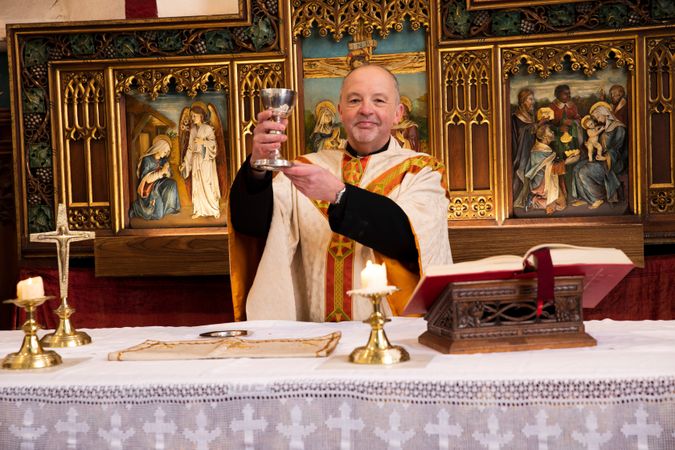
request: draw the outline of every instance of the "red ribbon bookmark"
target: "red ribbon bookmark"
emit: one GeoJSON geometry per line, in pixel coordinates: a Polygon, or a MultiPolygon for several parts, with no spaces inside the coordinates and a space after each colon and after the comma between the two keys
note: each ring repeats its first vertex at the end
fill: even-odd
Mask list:
{"type": "Polygon", "coordinates": [[[552,260],[549,248],[542,248],[533,252],[537,273],[537,300],[536,317],[539,318],[542,313],[545,302],[554,301],[554,274],[552,260]]]}

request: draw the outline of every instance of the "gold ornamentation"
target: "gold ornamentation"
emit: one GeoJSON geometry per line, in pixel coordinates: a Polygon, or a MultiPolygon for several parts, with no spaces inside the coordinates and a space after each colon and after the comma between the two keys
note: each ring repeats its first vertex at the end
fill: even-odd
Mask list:
{"type": "MultiPolygon", "coordinates": [[[[445,87],[443,115],[446,126],[455,126],[463,124],[488,122],[490,127],[492,117],[491,110],[492,99],[490,93],[491,84],[490,75],[491,70],[490,53],[487,49],[471,51],[447,53],[442,57],[442,73],[445,87]]],[[[465,142],[470,143],[470,128],[465,127],[465,142]]]]}
{"type": "Polygon", "coordinates": [[[494,217],[494,202],[492,196],[484,197],[486,196],[475,196],[471,198],[471,210],[473,214],[471,218],[490,218],[494,217]]]}
{"type": "Polygon", "coordinates": [[[108,229],[112,226],[110,210],[109,206],[97,207],[79,207],[71,205],[68,210],[68,223],[71,228],[75,230],[108,229]]]}
{"type": "Polygon", "coordinates": [[[545,46],[533,46],[502,49],[503,67],[503,78],[507,79],[520,71],[521,65],[525,64],[527,73],[537,73],[542,78],[548,78],[552,72],[560,72],[565,68],[565,63],[568,59],[574,72],[581,70],[587,76],[592,76],[597,69],[604,69],[613,58],[617,67],[624,67],[630,72],[634,71],[635,61],[635,51],[634,42],[630,40],[617,42],[596,42],[560,44],[545,46]]]}
{"type": "MultiPolygon", "coordinates": [[[[249,63],[237,66],[237,79],[240,80],[238,86],[239,118],[239,130],[241,142],[245,142],[246,135],[252,135],[255,124],[256,113],[261,109],[260,98],[260,88],[278,88],[286,86],[283,67],[283,62],[275,62],[249,63]]],[[[246,147],[241,144],[232,164],[233,169],[240,167],[246,157],[246,147]]],[[[290,148],[288,152],[288,159],[294,159],[294,149],[290,148]]]]}
{"type": "MultiPolygon", "coordinates": [[[[652,154],[650,159],[653,166],[657,160],[670,160],[672,169],[673,153],[672,142],[669,149],[665,144],[655,143],[659,136],[672,136],[674,126],[673,111],[675,104],[673,97],[673,89],[675,89],[675,78],[673,70],[675,63],[675,37],[647,39],[647,85],[646,94],[648,131],[647,136],[648,147],[652,154]]],[[[654,180],[652,174],[649,179],[648,198],[648,214],[675,214],[675,190],[672,183],[672,177],[665,176],[666,180],[654,180]]],[[[647,173],[651,174],[655,172],[652,167],[648,167],[647,173]]]]}
{"type": "Polygon", "coordinates": [[[98,72],[74,72],[64,73],[63,96],[63,126],[65,138],[73,141],[84,140],[86,147],[90,149],[90,140],[98,140],[105,139],[105,94],[103,73],[98,72]]]}
{"type": "Polygon", "coordinates": [[[673,109],[673,103],[672,90],[675,86],[672,69],[675,62],[675,38],[666,38],[664,39],[648,39],[647,44],[648,51],[647,54],[648,82],[647,97],[647,110],[651,120],[651,114],[668,113],[672,113],[673,109]]]}
{"type": "MultiPolygon", "coordinates": [[[[464,153],[461,157],[465,160],[466,174],[465,188],[450,191],[451,199],[449,210],[449,220],[494,218],[494,175],[491,163],[495,153],[489,138],[493,128],[491,85],[491,49],[478,49],[470,51],[448,52],[442,55],[443,105],[443,131],[450,136],[454,135],[464,143],[464,149],[451,146],[450,154],[444,154],[446,167],[452,167],[453,153],[464,153]],[[474,174],[480,171],[489,173],[490,187],[488,191],[484,189],[474,190],[474,174]],[[476,136],[487,148],[476,149],[474,143],[476,136]]],[[[447,142],[450,138],[446,136],[443,140],[447,142]]]]}
{"type": "MultiPolygon", "coordinates": [[[[563,144],[567,144],[572,141],[573,138],[572,137],[566,130],[560,138],[560,140],[563,144]]],[[[610,110],[611,112],[611,109],[610,110]]]]}
{"type": "MultiPolygon", "coordinates": [[[[426,71],[426,52],[410,52],[408,53],[386,54],[378,54],[370,56],[370,62],[376,64],[383,66],[395,74],[409,74],[418,73],[426,71]]],[[[349,73],[350,69],[345,57],[331,57],[329,58],[305,58],[303,61],[303,76],[305,79],[312,78],[341,78],[345,76],[349,73]]]]}
{"type": "Polygon", "coordinates": [[[451,195],[451,199],[449,209],[448,219],[452,220],[483,219],[494,218],[495,214],[494,199],[492,195],[461,195],[457,196],[451,195]]]}
{"type": "Polygon", "coordinates": [[[397,32],[402,31],[404,23],[408,20],[412,30],[417,30],[422,26],[428,29],[430,25],[430,3],[425,0],[363,0],[359,1],[311,0],[294,0],[291,5],[291,24],[293,37],[301,36],[306,37],[310,36],[314,28],[318,28],[319,36],[324,37],[331,33],[336,41],[340,41],[345,33],[354,36],[361,26],[370,36],[376,29],[382,38],[387,37],[392,29],[397,32]]]}
{"type": "Polygon", "coordinates": [[[455,220],[467,218],[469,209],[469,204],[468,197],[464,196],[453,196],[450,201],[448,214],[448,218],[455,220]]]}
{"type": "Polygon", "coordinates": [[[94,171],[96,167],[107,166],[108,156],[105,149],[109,137],[106,120],[105,81],[103,72],[62,72],[61,95],[62,112],[58,116],[57,128],[62,130],[63,140],[59,140],[59,161],[64,170],[64,179],[61,187],[61,196],[68,204],[73,202],[74,192],[80,192],[80,195],[75,195],[77,202],[95,210],[105,210],[105,214],[97,214],[99,226],[96,226],[94,221],[88,220],[85,226],[75,227],[79,229],[90,228],[107,228],[110,224],[109,203],[106,196],[107,192],[97,187],[94,180],[102,174],[94,171]],[[73,149],[80,149],[83,160],[83,173],[73,170],[72,159],[73,149]],[[107,201],[100,201],[104,197],[107,201]]]}
{"type": "Polygon", "coordinates": [[[175,92],[184,92],[193,99],[197,94],[209,90],[229,92],[229,65],[215,65],[213,66],[199,66],[176,68],[154,68],[131,72],[125,71],[120,71],[116,73],[115,93],[118,95],[127,94],[134,90],[142,94],[148,94],[153,101],[160,95],[168,93],[170,82],[175,81],[175,92]]]}
{"type": "Polygon", "coordinates": [[[675,189],[649,189],[649,212],[658,214],[669,213],[675,213],[675,189]]]}

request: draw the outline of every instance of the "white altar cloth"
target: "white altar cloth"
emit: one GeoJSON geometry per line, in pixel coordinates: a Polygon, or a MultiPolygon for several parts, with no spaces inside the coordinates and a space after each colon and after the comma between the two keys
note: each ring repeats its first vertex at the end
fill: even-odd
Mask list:
{"type": "MultiPolygon", "coordinates": [[[[153,327],[85,330],[93,337],[93,344],[73,349],[56,349],[65,361],[62,366],[32,371],[0,370],[0,448],[77,448],[188,449],[291,448],[418,449],[451,448],[504,449],[511,448],[568,449],[675,449],[675,321],[620,322],[607,320],[586,322],[586,331],[598,340],[598,347],[469,355],[443,355],[416,342],[427,325],[422,319],[394,318],[385,328],[391,342],[406,347],[413,360],[390,367],[351,365],[346,359],[351,350],[367,342],[369,327],[361,322],[323,323],[260,321],[192,327],[153,327]],[[329,358],[192,360],[188,361],[107,361],[107,354],[150,339],[163,340],[195,339],[201,332],[235,328],[251,330],[250,339],[313,337],[341,330],[343,338],[329,358]]],[[[0,357],[19,349],[22,331],[4,331],[0,333],[0,357]]]]}

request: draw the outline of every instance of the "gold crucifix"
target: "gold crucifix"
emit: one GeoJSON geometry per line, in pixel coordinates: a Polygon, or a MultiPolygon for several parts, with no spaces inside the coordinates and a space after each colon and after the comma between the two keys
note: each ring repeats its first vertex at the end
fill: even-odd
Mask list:
{"type": "Polygon", "coordinates": [[[91,339],[85,332],[77,332],[70,323],[70,316],[76,311],[67,304],[70,246],[71,242],[94,239],[96,233],[89,231],[70,231],[68,224],[67,211],[64,204],[58,204],[56,230],[51,232],[30,233],[30,242],[52,242],[56,244],[57,250],[59,278],[59,285],[61,304],[55,311],[61,320],[55,332],[44,336],[41,341],[44,346],[51,347],[71,347],[91,343],[91,339]]]}

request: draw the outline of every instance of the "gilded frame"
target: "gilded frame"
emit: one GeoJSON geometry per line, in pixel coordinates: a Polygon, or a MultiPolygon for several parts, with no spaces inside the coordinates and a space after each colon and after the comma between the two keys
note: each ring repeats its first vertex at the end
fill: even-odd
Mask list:
{"type": "MultiPolygon", "coordinates": [[[[503,108],[503,135],[506,139],[501,143],[505,151],[504,184],[505,214],[510,219],[533,217],[577,217],[586,220],[622,220],[627,216],[639,217],[642,212],[641,188],[638,175],[643,169],[641,144],[643,136],[638,132],[640,119],[637,115],[635,104],[641,100],[637,85],[641,76],[636,69],[636,50],[638,43],[633,34],[609,38],[569,40],[523,45],[502,45],[499,52],[503,61],[501,69],[503,108]],[[514,192],[514,157],[512,119],[514,113],[513,104],[517,95],[516,89],[511,89],[511,82],[522,72],[550,87],[550,100],[556,101],[552,87],[577,86],[584,88],[584,97],[575,99],[594,103],[580,105],[578,118],[572,122],[578,125],[580,161],[566,167],[566,183],[583,173],[588,145],[588,132],[579,123],[592,123],[590,111],[595,107],[603,105],[610,109],[613,118],[615,113],[610,91],[616,88],[623,88],[623,103],[628,105],[621,112],[625,117],[619,126],[626,130],[627,163],[617,187],[619,201],[614,204],[625,205],[625,211],[613,211],[614,205],[608,205],[606,195],[602,200],[594,198],[583,204],[581,192],[575,203],[571,192],[566,193],[567,201],[553,211],[533,215],[520,205],[516,211],[518,192],[514,192]],[[608,83],[612,79],[621,79],[620,71],[625,73],[625,86],[608,83]],[[606,75],[613,70],[613,75],[606,75]],[[598,200],[596,205],[591,200],[598,200]]],[[[558,136],[557,131],[551,146],[556,147],[558,136]]],[[[552,130],[558,130],[557,126],[548,121],[552,130]]],[[[595,160],[587,164],[606,164],[595,160]]],[[[575,138],[564,147],[577,143],[575,138]]],[[[535,92],[537,86],[530,86],[535,92]]]]}
{"type": "MultiPolygon", "coordinates": [[[[466,4],[467,10],[480,10],[489,9],[512,8],[518,8],[526,6],[537,6],[554,4],[560,2],[557,0],[535,0],[531,1],[515,0],[466,0],[466,4]]],[[[571,0],[566,3],[572,3],[586,1],[584,0],[571,0]]]]}
{"type": "Polygon", "coordinates": [[[112,138],[113,146],[111,156],[115,161],[114,166],[123,169],[112,175],[117,184],[112,187],[114,202],[114,230],[123,234],[133,234],[135,229],[162,229],[180,228],[174,231],[188,234],[196,232],[200,234],[225,233],[229,186],[246,156],[246,139],[250,135],[256,113],[260,110],[259,92],[262,87],[281,87],[285,80],[283,59],[274,58],[256,60],[220,59],[205,61],[157,62],[150,64],[137,64],[115,65],[107,68],[107,76],[113,85],[111,102],[114,106],[110,117],[114,132],[112,138]],[[164,118],[172,122],[170,128],[172,152],[171,171],[177,183],[182,204],[187,207],[193,206],[192,216],[197,215],[194,200],[191,204],[185,194],[185,185],[189,185],[190,177],[180,173],[185,163],[185,146],[188,139],[190,125],[186,125],[186,111],[198,103],[207,110],[208,119],[205,125],[214,129],[217,150],[214,163],[217,167],[220,195],[220,208],[215,215],[187,218],[173,226],[154,227],[145,220],[134,222],[129,213],[131,205],[138,201],[138,197],[134,198],[134,188],[138,180],[134,175],[134,167],[141,167],[134,148],[129,142],[130,130],[125,115],[129,99],[140,95],[147,99],[142,108],[152,107],[152,101],[171,100],[168,110],[174,112],[174,116],[164,118]],[[180,118],[176,114],[176,102],[182,111],[180,118]],[[180,158],[176,158],[175,151],[180,153],[180,158]],[[196,222],[188,225],[186,221],[196,222]]]}
{"type": "MultiPolygon", "coordinates": [[[[164,68],[225,64],[229,66],[229,83],[238,84],[232,91],[252,93],[227,100],[230,112],[227,141],[233,143],[228,167],[231,173],[245,158],[246,143],[254,123],[255,111],[259,108],[255,92],[267,81],[261,80],[256,69],[270,67],[285,83],[290,67],[283,55],[286,37],[281,33],[281,18],[269,14],[262,0],[239,0],[237,13],[219,16],[148,20],[80,22],[8,25],[8,48],[13,126],[15,187],[16,197],[17,246],[20,255],[40,255],[50,250],[28,240],[29,233],[53,229],[55,205],[73,196],[66,181],[70,175],[65,143],[69,138],[63,134],[63,93],[59,91],[61,78],[67,71],[89,79],[81,85],[97,99],[89,111],[95,111],[97,124],[71,127],[70,132],[80,136],[86,132],[99,153],[104,153],[103,165],[109,164],[104,177],[90,177],[81,195],[87,200],[68,205],[70,228],[94,230],[98,233],[94,251],[100,240],[138,233],[127,228],[124,220],[118,140],[113,68],[149,67],[164,68]],[[90,186],[98,187],[102,194],[92,196],[90,186]]],[[[183,227],[170,230],[146,231],[144,235],[171,234],[185,237],[187,246],[194,233],[217,236],[227,246],[225,227],[183,227]]],[[[208,71],[198,89],[212,89],[219,77],[208,71]]],[[[92,255],[92,242],[74,246],[73,254],[92,255]]],[[[82,156],[79,163],[89,163],[88,157],[82,156]]]]}
{"type": "Polygon", "coordinates": [[[117,62],[110,64],[55,64],[51,73],[53,127],[51,139],[55,142],[56,188],[55,197],[68,205],[69,221],[79,228],[96,228],[95,254],[97,275],[128,275],[141,273],[152,274],[185,274],[176,268],[170,251],[163,254],[168,238],[188,256],[193,249],[204,260],[203,242],[209,242],[211,257],[202,264],[195,262],[192,269],[201,274],[227,273],[227,225],[227,191],[239,167],[246,157],[247,146],[259,107],[260,88],[286,86],[286,67],[284,59],[271,55],[254,59],[236,56],[205,59],[196,62],[186,58],[171,61],[117,62]],[[194,194],[190,197],[183,165],[188,143],[192,145],[194,123],[188,120],[199,103],[210,117],[204,122],[215,131],[216,146],[214,164],[226,182],[220,182],[220,197],[218,211],[197,217],[194,194]],[[172,181],[172,189],[157,192],[160,181],[154,182],[144,196],[153,206],[141,202],[141,180],[146,173],[142,160],[152,161],[155,154],[170,167],[167,175],[160,179],[165,187],[172,181]],[[170,192],[181,201],[183,208],[153,216],[157,203],[167,204],[166,192],[170,192]],[[163,140],[169,143],[170,151],[163,160],[155,150],[163,140]],[[137,265],[129,264],[129,258],[141,261],[137,265]],[[139,215],[138,210],[149,212],[147,217],[139,215]],[[222,139],[218,141],[218,128],[222,139]]]}

